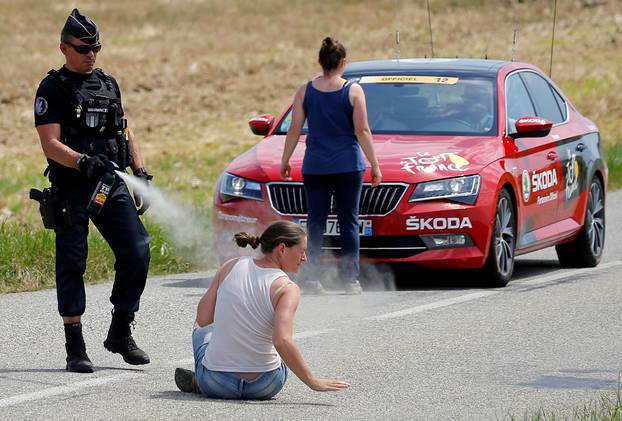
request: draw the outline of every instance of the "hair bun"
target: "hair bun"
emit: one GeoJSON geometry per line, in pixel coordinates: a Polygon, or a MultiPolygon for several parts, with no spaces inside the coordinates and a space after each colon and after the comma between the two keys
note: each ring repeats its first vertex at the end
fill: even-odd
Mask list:
{"type": "Polygon", "coordinates": [[[249,243],[250,246],[254,249],[255,249],[259,246],[260,242],[260,238],[257,236],[250,236],[249,243]]]}
{"type": "Polygon", "coordinates": [[[330,52],[334,51],[336,49],[337,45],[335,41],[331,36],[324,38],[322,42],[322,46],[323,48],[327,48],[329,51],[330,52]]]}
{"type": "Polygon", "coordinates": [[[259,246],[260,242],[259,237],[251,235],[245,232],[241,232],[234,235],[234,240],[238,246],[244,248],[249,244],[254,250],[259,246]]]}

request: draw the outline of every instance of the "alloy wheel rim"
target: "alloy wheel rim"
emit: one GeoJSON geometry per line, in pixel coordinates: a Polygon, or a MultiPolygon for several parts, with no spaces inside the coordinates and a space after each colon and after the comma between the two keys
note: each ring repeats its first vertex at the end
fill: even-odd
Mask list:
{"type": "Polygon", "coordinates": [[[604,206],[602,192],[600,185],[597,182],[593,182],[590,187],[590,191],[588,197],[588,204],[586,225],[588,226],[588,237],[591,251],[594,256],[600,256],[603,250],[605,231],[604,206]]]}
{"type": "Polygon", "coordinates": [[[495,220],[495,250],[497,267],[500,273],[503,277],[507,277],[511,273],[513,266],[514,243],[515,239],[514,232],[514,223],[511,205],[506,197],[502,197],[498,202],[495,220]]]}

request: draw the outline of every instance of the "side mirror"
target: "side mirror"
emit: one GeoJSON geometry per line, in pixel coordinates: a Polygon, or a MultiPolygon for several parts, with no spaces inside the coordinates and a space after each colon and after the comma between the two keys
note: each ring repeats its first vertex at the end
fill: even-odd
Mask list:
{"type": "Polygon", "coordinates": [[[553,124],[552,122],[541,117],[531,116],[526,116],[519,119],[515,124],[516,132],[509,135],[514,138],[529,137],[543,137],[548,135],[553,124]]]}
{"type": "Polygon", "coordinates": [[[251,118],[248,123],[253,133],[256,135],[264,136],[268,134],[274,122],[274,116],[270,114],[264,114],[251,118]]]}

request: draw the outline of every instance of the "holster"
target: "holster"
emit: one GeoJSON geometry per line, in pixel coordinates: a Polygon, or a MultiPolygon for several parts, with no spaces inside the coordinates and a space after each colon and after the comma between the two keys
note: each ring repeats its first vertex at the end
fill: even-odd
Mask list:
{"type": "Polygon", "coordinates": [[[72,225],[70,212],[67,200],[61,200],[57,197],[56,190],[53,188],[46,188],[41,191],[34,188],[30,190],[29,197],[39,203],[39,210],[42,217],[43,224],[46,229],[54,229],[55,231],[59,231],[69,227],[72,225]]]}

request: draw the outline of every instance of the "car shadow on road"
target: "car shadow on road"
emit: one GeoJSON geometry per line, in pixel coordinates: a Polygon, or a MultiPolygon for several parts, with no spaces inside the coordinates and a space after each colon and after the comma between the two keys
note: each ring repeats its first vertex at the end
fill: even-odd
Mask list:
{"type": "MultiPolygon", "coordinates": [[[[375,264],[363,263],[361,266],[360,281],[366,291],[424,290],[443,290],[481,288],[489,287],[486,282],[485,276],[481,271],[475,270],[426,269],[410,264],[375,264]]],[[[561,268],[557,259],[553,260],[516,259],[512,280],[516,280],[541,275],[545,275],[561,268]]],[[[212,281],[212,275],[188,279],[171,279],[162,286],[173,288],[199,288],[204,289],[208,288],[212,281]]],[[[330,274],[322,280],[324,287],[331,288],[336,269],[326,271],[330,274]]],[[[340,289],[338,284],[336,290],[340,289]]]]}
{"type": "MultiPolygon", "coordinates": [[[[515,384],[517,386],[527,387],[539,389],[580,390],[620,390],[620,372],[615,370],[604,370],[599,373],[607,373],[616,374],[617,379],[607,379],[587,377],[582,377],[566,375],[543,375],[531,382],[526,382],[515,384]]],[[[560,369],[560,372],[565,371],[560,369]]],[[[592,374],[595,372],[588,372],[592,374]]]]}
{"type": "MultiPolygon", "coordinates": [[[[372,284],[374,282],[378,272],[382,273],[394,286],[398,290],[445,290],[460,289],[489,288],[485,274],[478,270],[427,269],[408,264],[395,264],[391,265],[385,265],[381,271],[375,270],[370,270],[372,284]]],[[[561,268],[557,260],[543,260],[517,259],[515,265],[512,280],[518,280],[551,273],[561,268]]],[[[362,276],[361,282],[366,286],[371,280],[364,277],[366,273],[363,266],[361,270],[362,276]]],[[[384,280],[385,286],[388,280],[384,280]]]]}
{"type": "Polygon", "coordinates": [[[269,400],[256,401],[250,400],[240,400],[218,399],[209,398],[204,396],[191,393],[186,393],[179,391],[163,391],[150,395],[150,399],[164,399],[180,401],[180,400],[189,401],[202,401],[220,404],[255,405],[267,405],[286,406],[290,407],[295,406],[324,407],[334,407],[335,405],[327,403],[309,402],[295,402],[283,400],[277,397],[269,400]]]}

